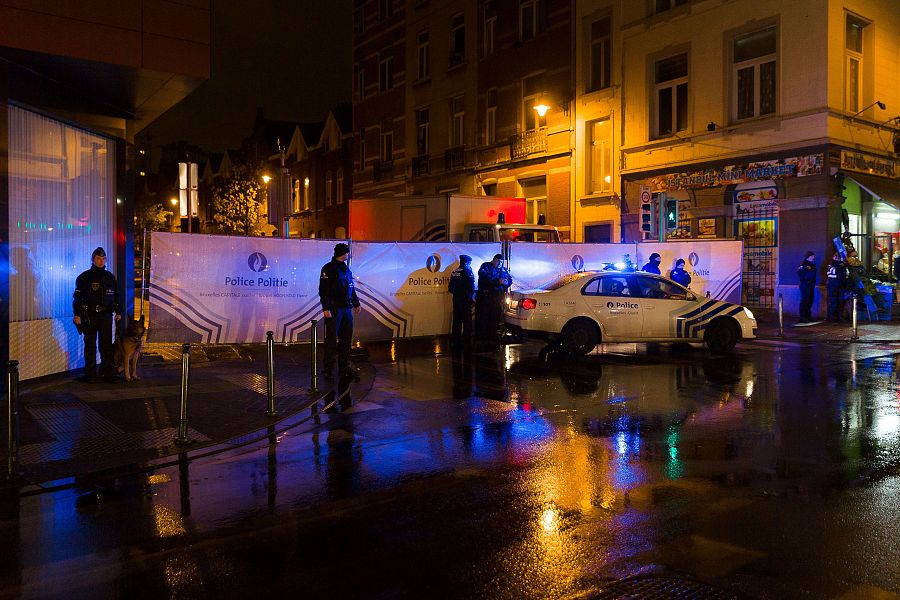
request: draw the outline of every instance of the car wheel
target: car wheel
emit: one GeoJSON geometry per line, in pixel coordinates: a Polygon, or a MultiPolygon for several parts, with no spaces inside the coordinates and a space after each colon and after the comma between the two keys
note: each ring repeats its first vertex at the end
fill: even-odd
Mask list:
{"type": "Polygon", "coordinates": [[[719,320],[713,321],[707,329],[705,335],[705,341],[710,350],[716,353],[728,353],[734,348],[738,341],[739,335],[736,325],[729,321],[719,320]]]}
{"type": "Polygon", "coordinates": [[[565,351],[570,354],[577,355],[584,355],[594,349],[599,342],[599,335],[595,325],[586,319],[579,319],[570,322],[564,327],[561,337],[562,345],[565,351]]]}

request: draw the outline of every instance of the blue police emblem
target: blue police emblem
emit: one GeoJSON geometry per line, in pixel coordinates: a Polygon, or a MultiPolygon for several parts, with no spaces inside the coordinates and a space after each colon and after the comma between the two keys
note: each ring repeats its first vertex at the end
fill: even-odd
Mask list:
{"type": "Polygon", "coordinates": [[[426,268],[429,272],[434,273],[440,270],[441,266],[441,257],[437,254],[433,254],[426,259],[426,268]]]}
{"type": "Polygon", "coordinates": [[[691,252],[688,257],[688,260],[691,266],[694,267],[699,263],[699,257],[697,253],[693,252],[691,252]]]}
{"type": "Polygon", "coordinates": [[[255,272],[262,272],[268,269],[267,258],[262,253],[258,252],[253,252],[248,258],[248,265],[251,270],[255,272]]]}
{"type": "Polygon", "coordinates": [[[571,262],[573,269],[577,272],[583,271],[584,265],[584,260],[582,256],[577,254],[572,257],[571,262]]]}
{"type": "Polygon", "coordinates": [[[616,305],[612,302],[607,302],[607,308],[610,309],[614,308],[615,306],[616,305]]]}

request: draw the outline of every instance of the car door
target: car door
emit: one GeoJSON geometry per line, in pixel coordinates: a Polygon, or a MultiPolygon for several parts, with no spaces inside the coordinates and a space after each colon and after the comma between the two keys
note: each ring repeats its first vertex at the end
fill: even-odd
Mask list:
{"type": "Polygon", "coordinates": [[[639,298],[635,296],[641,292],[633,276],[619,273],[606,273],[592,279],[582,287],[582,296],[590,312],[601,326],[604,336],[609,338],[626,339],[638,339],[641,335],[643,318],[639,298]]]}
{"type": "Polygon", "coordinates": [[[697,302],[693,294],[681,287],[662,278],[640,275],[635,277],[640,288],[643,317],[642,326],[642,337],[658,339],[663,338],[678,338],[682,336],[679,321],[684,321],[684,315],[691,314],[691,309],[697,307],[697,302]]]}

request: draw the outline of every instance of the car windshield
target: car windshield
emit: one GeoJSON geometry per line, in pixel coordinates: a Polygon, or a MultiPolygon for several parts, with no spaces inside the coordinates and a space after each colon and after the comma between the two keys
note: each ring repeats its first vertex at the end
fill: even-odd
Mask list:
{"type": "Polygon", "coordinates": [[[565,275],[556,280],[543,288],[548,291],[556,290],[572,282],[582,278],[587,274],[584,273],[576,273],[572,274],[565,275]]]}

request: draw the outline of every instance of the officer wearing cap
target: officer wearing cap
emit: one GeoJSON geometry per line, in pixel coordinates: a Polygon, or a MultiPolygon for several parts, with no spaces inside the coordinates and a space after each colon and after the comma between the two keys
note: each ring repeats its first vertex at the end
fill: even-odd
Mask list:
{"type": "Polygon", "coordinates": [[[471,269],[471,257],[467,255],[459,255],[459,266],[451,273],[448,288],[453,300],[453,315],[451,331],[451,345],[458,346],[462,343],[470,344],[472,334],[472,309],[475,287],[475,277],[471,269]]]}
{"type": "Polygon", "coordinates": [[[320,276],[319,295],[325,319],[326,332],[323,370],[325,377],[331,378],[336,353],[340,375],[350,377],[357,375],[350,362],[350,350],[353,331],[353,315],[360,312],[360,304],[355,290],[352,273],[346,263],[349,255],[349,246],[345,243],[339,243],[335,246],[333,259],[322,267],[320,276]]]}
{"type": "Polygon", "coordinates": [[[498,341],[499,328],[502,322],[505,298],[506,293],[512,283],[512,279],[509,273],[502,265],[503,257],[498,253],[493,257],[492,261],[483,263],[479,268],[475,315],[476,321],[476,334],[478,341],[491,342],[498,341]]]}
{"type": "Polygon", "coordinates": [[[88,382],[96,382],[96,358],[98,337],[100,350],[102,377],[109,382],[115,382],[115,370],[113,354],[113,339],[112,326],[114,313],[116,322],[120,320],[117,282],[115,276],[106,270],[107,254],[101,246],[92,252],[92,266],[77,277],[73,297],[73,310],[75,326],[84,337],[85,370],[84,379],[88,382]]]}

